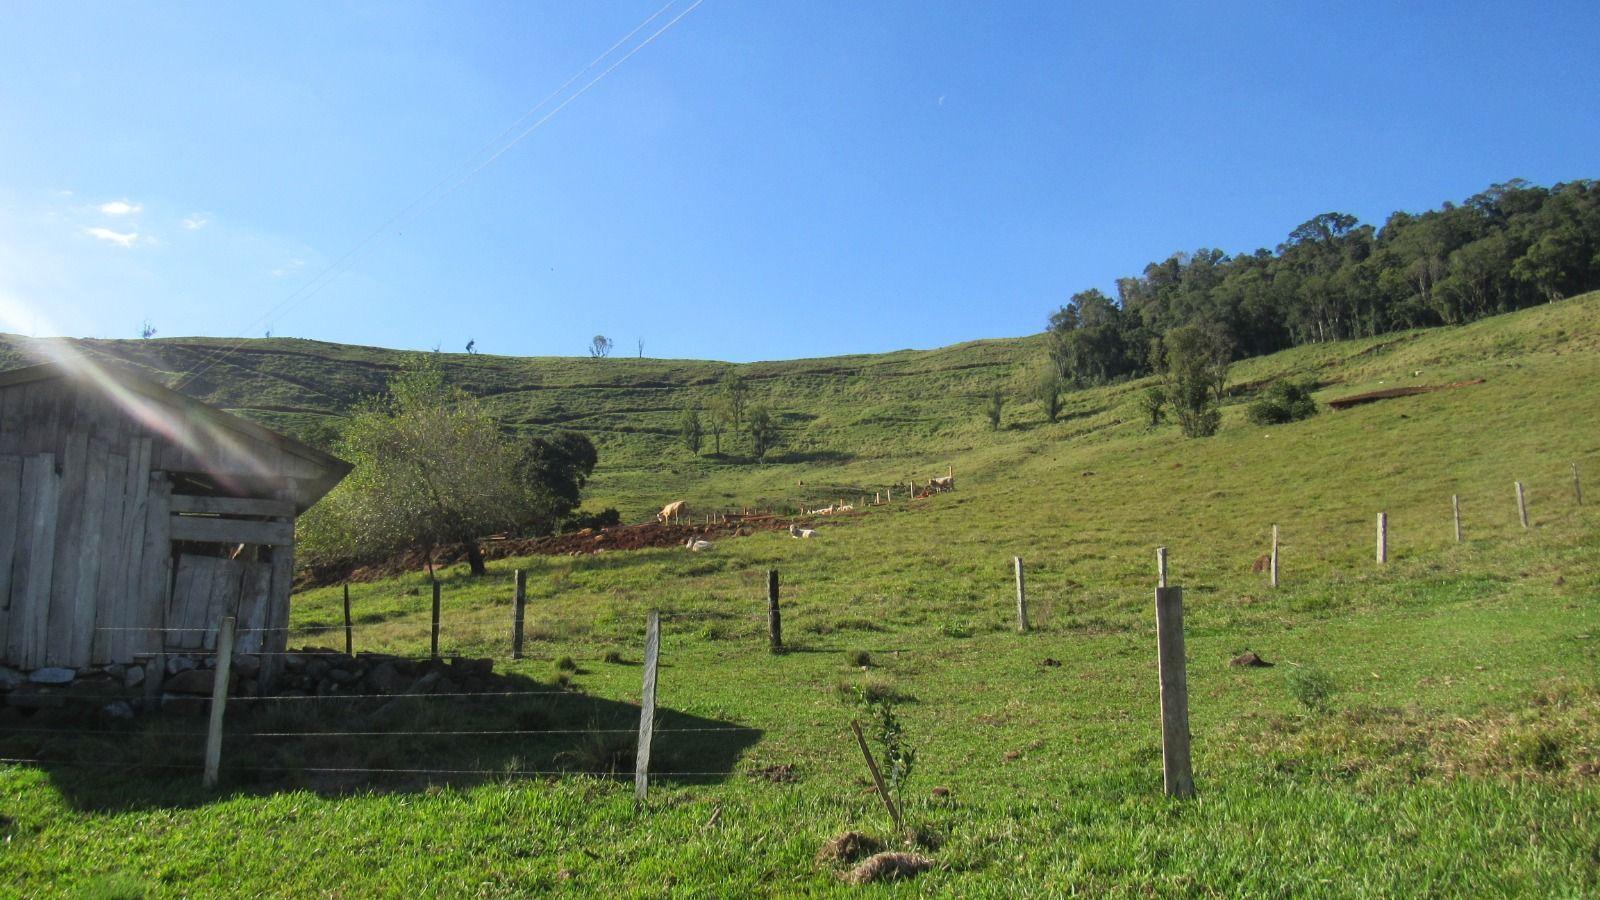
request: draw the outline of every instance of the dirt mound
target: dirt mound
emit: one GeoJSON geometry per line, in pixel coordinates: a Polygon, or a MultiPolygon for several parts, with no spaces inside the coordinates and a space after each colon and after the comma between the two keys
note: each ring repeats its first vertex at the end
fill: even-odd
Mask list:
{"type": "Polygon", "coordinates": [[[1338,410],[1381,400],[1427,393],[1483,384],[1485,380],[1481,378],[1446,385],[1422,386],[1410,386],[1385,389],[1329,400],[1328,405],[1331,409],[1338,410]]]}
{"type": "Polygon", "coordinates": [[[816,855],[816,861],[820,863],[853,863],[862,858],[882,852],[885,848],[883,842],[869,835],[854,831],[847,831],[826,842],[816,855]]]}
{"type": "Polygon", "coordinates": [[[887,852],[877,854],[860,863],[850,872],[841,877],[849,884],[858,885],[910,877],[932,868],[934,864],[933,860],[914,853],[900,852],[887,852]]]}

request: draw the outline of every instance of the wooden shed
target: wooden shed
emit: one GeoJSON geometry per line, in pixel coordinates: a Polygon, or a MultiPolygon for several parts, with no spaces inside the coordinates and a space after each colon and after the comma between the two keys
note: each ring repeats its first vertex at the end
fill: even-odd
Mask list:
{"type": "Polygon", "coordinates": [[[238,617],[237,654],[284,651],[294,549],[294,518],[327,493],[351,468],[336,457],[184,396],[145,377],[88,364],[46,364],[0,373],[0,664],[22,670],[139,664],[166,654],[211,650],[222,618],[238,617]]]}

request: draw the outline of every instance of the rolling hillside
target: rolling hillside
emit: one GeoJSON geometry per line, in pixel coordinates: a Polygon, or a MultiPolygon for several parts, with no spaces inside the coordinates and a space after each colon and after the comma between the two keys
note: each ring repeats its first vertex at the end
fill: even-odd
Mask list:
{"type": "MultiPolygon", "coordinates": [[[[586,507],[617,506],[628,520],[642,519],[667,499],[686,497],[694,505],[752,505],[817,501],[937,473],[971,453],[974,459],[1043,442],[1142,432],[1133,400],[1145,381],[1068,395],[1060,422],[1047,424],[1037,405],[1017,396],[1027,367],[1044,352],[1043,336],[972,342],[935,350],[746,364],[650,359],[525,358],[444,354],[452,380],[486,401],[503,422],[533,432],[565,428],[583,432],[595,442],[601,459],[586,507]],[[746,460],[747,438],[724,436],[726,455],[694,457],[677,440],[678,416],[687,405],[705,405],[724,372],[741,371],[751,386],[751,403],[768,405],[782,428],[783,442],[763,466],[746,460]],[[979,410],[984,396],[997,387],[1010,393],[1003,431],[991,433],[979,410]]],[[[143,341],[78,340],[69,342],[90,358],[129,365],[170,383],[190,371],[204,370],[185,390],[196,397],[292,434],[336,421],[358,399],[382,391],[387,379],[404,363],[406,352],[293,339],[172,338],[143,341]]],[[[1325,385],[1324,398],[1381,385],[1441,383],[1483,375],[1496,359],[1548,349],[1569,352],[1593,351],[1600,318],[1600,295],[1592,295],[1459,329],[1406,332],[1362,340],[1311,346],[1236,364],[1230,376],[1231,391],[1242,400],[1279,373],[1315,377],[1325,385]]],[[[39,356],[38,341],[11,335],[0,338],[0,370],[24,364],[39,356]]]]}
{"type": "MultiPolygon", "coordinates": [[[[659,471],[692,497],[783,498],[800,479],[866,487],[955,465],[957,491],[819,523],[812,541],[771,533],[720,541],[706,554],[679,549],[495,560],[486,579],[444,571],[443,651],[496,658],[496,671],[551,691],[529,709],[491,702],[436,704],[387,720],[359,711],[230,710],[223,793],[200,788],[193,719],[152,717],[93,740],[34,736],[7,710],[0,756],[60,763],[0,765],[1,880],[22,894],[219,895],[262,882],[285,894],[512,896],[553,891],[594,896],[855,894],[815,852],[845,828],[890,837],[849,730],[857,690],[893,699],[918,758],[905,794],[907,815],[935,869],[873,895],[1584,896],[1600,891],[1600,571],[1600,293],[1459,327],[1302,348],[1237,364],[1221,433],[1200,441],[1137,420],[1137,382],[1074,393],[1059,424],[1022,405],[991,433],[971,399],[1023,363],[1031,341],[979,343],[923,354],[749,366],[810,457],[764,466],[691,460],[663,434],[619,430],[632,417],[661,423],[716,375],[716,363],[460,360],[532,428],[556,424],[555,410],[608,409],[610,461],[597,500],[645,510],[665,488],[642,489],[659,471]],[[1152,594],[1155,546],[1170,548],[1172,582],[1184,588],[1197,801],[1162,797],[1152,594]],[[1288,375],[1319,378],[1318,400],[1398,385],[1483,383],[1384,401],[1267,429],[1244,422],[1242,404],[1255,387],[1288,375]],[[650,802],[635,808],[628,773],[647,611],[662,612],[661,722],[650,802]],[[512,569],[528,574],[529,659],[507,660],[512,569]],[[764,590],[768,568],[781,571],[786,654],[767,651],[764,590]],[[1026,560],[1033,631],[1015,632],[1011,558],[1026,560]],[[1251,569],[1275,524],[1283,535],[1281,588],[1251,569]],[[1388,513],[1391,562],[1374,564],[1375,513],[1388,513]],[[1519,525],[1512,482],[1526,484],[1531,527],[1519,525]],[[1268,669],[1229,666],[1246,649],[1276,664],[1268,669]],[[1451,495],[1460,497],[1465,541],[1452,536],[1451,495]],[[265,745],[243,737],[334,731],[265,745]],[[1572,466],[1586,478],[1588,505],[1575,502],[1572,466]],[[604,391],[592,371],[635,380],[604,391]],[[96,767],[137,762],[138,776],[96,767]]],[[[431,612],[423,574],[351,586],[356,650],[426,654],[431,612]]],[[[327,368],[316,389],[352,396],[377,384],[393,356],[325,347],[299,361],[296,378],[327,368]]],[[[343,594],[330,587],[295,596],[296,643],[338,643],[343,594]]],[[[92,346],[157,364],[158,342],[92,346]]],[[[266,396],[266,374],[256,389],[211,383],[214,398],[266,396]]],[[[287,346],[258,363],[291,370],[287,346]]],[[[278,383],[272,404],[304,396],[278,383]]]]}

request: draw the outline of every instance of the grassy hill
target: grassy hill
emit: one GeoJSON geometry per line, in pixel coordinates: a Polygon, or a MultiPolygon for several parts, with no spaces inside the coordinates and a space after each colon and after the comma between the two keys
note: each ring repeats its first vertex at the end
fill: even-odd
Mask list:
{"type": "MultiPolygon", "coordinates": [[[[1236,397],[1216,438],[1186,441],[1170,426],[1147,430],[1133,409],[1138,383],[1078,392],[1056,425],[1020,406],[992,433],[976,412],[975,395],[1008,379],[1035,349],[1027,339],[861,359],[755,364],[745,370],[790,424],[792,462],[761,466],[689,459],[669,438],[676,408],[713,382],[720,363],[460,358],[461,368],[527,427],[584,426],[608,452],[597,500],[641,512],[674,490],[702,500],[784,498],[802,481],[867,488],[956,466],[958,491],[823,523],[814,541],[769,534],[721,542],[707,554],[675,550],[498,560],[485,580],[445,572],[444,649],[498,657],[497,670],[553,686],[561,656],[574,659],[573,688],[529,709],[485,702],[419,711],[404,728],[536,731],[501,738],[336,737],[271,745],[230,738],[221,794],[202,792],[197,771],[147,770],[135,779],[89,766],[1,766],[0,878],[24,895],[135,888],[157,895],[245,892],[508,896],[546,890],[633,896],[851,893],[812,854],[844,828],[888,834],[847,727],[855,687],[895,698],[917,759],[906,807],[937,867],[902,890],[963,895],[1592,895],[1600,885],[1600,428],[1600,294],[1463,326],[1299,349],[1235,366],[1236,397]],[[1172,583],[1184,586],[1197,801],[1162,799],[1152,598],[1155,546],[1170,548],[1172,583]],[[499,777],[392,772],[335,775],[316,768],[588,769],[628,747],[627,704],[638,700],[644,614],[664,615],[657,771],[700,773],[658,779],[646,808],[635,810],[628,783],[573,774],[499,777]],[[1383,387],[1485,380],[1476,386],[1394,399],[1265,429],[1246,424],[1241,407],[1252,387],[1289,375],[1318,377],[1321,399],[1383,387]],[[529,572],[530,660],[507,661],[511,569],[529,572]],[[781,570],[788,654],[766,652],[763,593],[767,568],[781,570]],[[1011,556],[1027,560],[1034,631],[1014,632],[1011,556]],[[1251,569],[1275,523],[1282,533],[1283,585],[1275,590],[1251,569]],[[1391,563],[1373,562],[1374,516],[1388,513],[1391,563]],[[1527,485],[1532,528],[1518,523],[1512,481],[1527,485]],[[1260,670],[1227,665],[1247,648],[1277,664],[1260,670]],[[1574,504],[1572,464],[1591,481],[1589,506],[1574,504]],[[1452,539],[1450,495],[1461,498],[1465,543],[1452,539]],[[671,731],[690,720],[748,731],[671,731]]],[[[327,415],[341,407],[263,409],[311,402],[288,374],[345,399],[377,386],[394,359],[377,350],[262,342],[246,389],[219,371],[206,396],[258,415],[327,415]]],[[[352,586],[357,649],[426,653],[430,605],[421,575],[352,586]]],[[[73,741],[0,734],[2,753],[104,761],[158,747],[166,764],[199,763],[190,722],[139,724],[140,740],[73,741]]],[[[235,733],[352,729],[348,720],[229,710],[235,733]]],[[[201,342],[90,344],[161,371],[179,370],[201,342]]],[[[297,595],[292,617],[312,637],[341,619],[337,590],[297,595]]]]}
{"type": "MultiPolygon", "coordinates": [[[[667,493],[687,491],[694,503],[750,504],[766,499],[749,493],[801,480],[808,466],[836,474],[839,463],[871,461],[870,467],[846,470],[844,474],[899,480],[922,474],[935,454],[964,445],[979,428],[979,398],[994,387],[1010,385],[1018,368],[1043,348],[1040,337],[972,342],[937,350],[748,364],[650,359],[528,358],[443,354],[449,378],[482,399],[507,424],[533,433],[566,428],[586,433],[599,449],[600,465],[590,506],[618,505],[633,519],[654,511],[667,493]],[[679,415],[687,405],[705,405],[726,371],[739,370],[750,384],[750,403],[769,406],[784,436],[765,468],[747,459],[748,438],[724,436],[724,456],[712,456],[709,434],[704,457],[694,457],[678,440],[679,415]],[[800,471],[801,475],[772,477],[779,469],[800,471]]],[[[171,384],[194,370],[202,373],[184,388],[191,395],[292,434],[320,422],[334,422],[358,399],[379,392],[408,356],[406,352],[293,339],[229,340],[175,337],[145,341],[71,340],[75,349],[93,359],[132,366],[171,384]]],[[[0,368],[19,366],[41,355],[34,340],[5,335],[0,368]]]]}

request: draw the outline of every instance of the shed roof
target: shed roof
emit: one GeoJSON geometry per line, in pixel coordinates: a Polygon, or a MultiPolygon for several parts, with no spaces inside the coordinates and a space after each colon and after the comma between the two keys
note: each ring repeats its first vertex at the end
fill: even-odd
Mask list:
{"type": "MultiPolygon", "coordinates": [[[[267,446],[303,460],[321,473],[321,478],[295,480],[294,500],[299,511],[308,508],[335,486],[352,469],[352,465],[332,455],[251,421],[196,400],[140,374],[123,369],[94,364],[78,367],[49,362],[0,373],[0,390],[50,379],[63,379],[82,389],[112,394],[116,387],[176,409],[183,418],[179,424],[188,426],[199,423],[231,432],[249,442],[267,446]]],[[[127,415],[135,415],[123,403],[119,405],[127,415]]]]}

